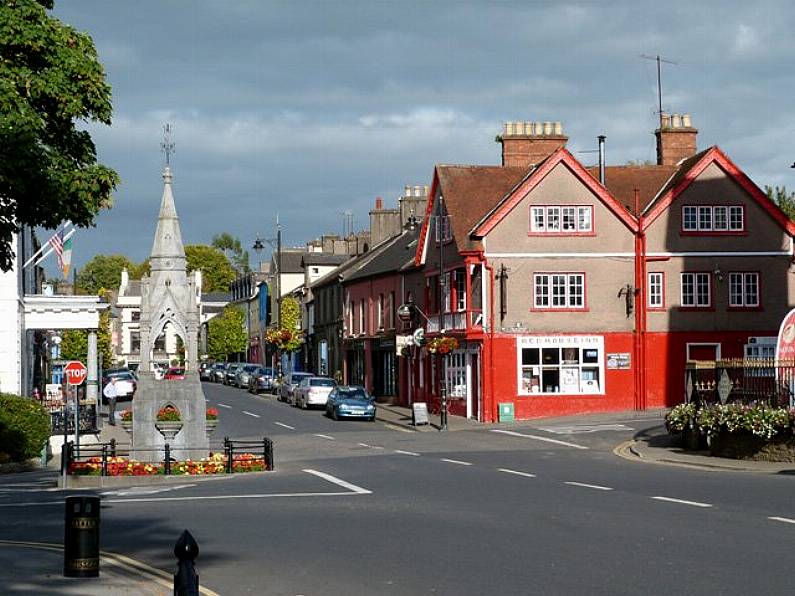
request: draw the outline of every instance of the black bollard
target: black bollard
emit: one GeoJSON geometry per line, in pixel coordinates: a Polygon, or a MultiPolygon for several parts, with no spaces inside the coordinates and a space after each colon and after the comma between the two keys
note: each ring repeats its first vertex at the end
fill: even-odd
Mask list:
{"type": "Polygon", "coordinates": [[[64,577],[99,577],[99,542],[100,520],[100,498],[93,496],[71,496],[66,498],[64,552],[64,577]]]}
{"type": "Polygon", "coordinates": [[[178,560],[178,567],[177,572],[174,576],[174,596],[199,596],[199,578],[194,566],[194,561],[199,553],[199,547],[195,540],[187,529],[182,533],[174,547],[174,553],[178,560]]]}

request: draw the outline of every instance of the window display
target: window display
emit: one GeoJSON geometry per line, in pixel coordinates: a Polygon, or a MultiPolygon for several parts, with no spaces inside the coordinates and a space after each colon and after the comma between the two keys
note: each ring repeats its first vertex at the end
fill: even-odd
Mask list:
{"type": "Polygon", "coordinates": [[[599,336],[554,336],[550,337],[517,337],[517,348],[519,371],[519,386],[518,391],[520,395],[548,394],[604,394],[604,346],[603,338],[599,336]]]}

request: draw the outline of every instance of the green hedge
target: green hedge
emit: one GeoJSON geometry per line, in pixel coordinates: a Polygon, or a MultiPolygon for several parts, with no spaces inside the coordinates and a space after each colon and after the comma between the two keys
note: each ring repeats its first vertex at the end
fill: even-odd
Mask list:
{"type": "Polygon", "coordinates": [[[0,394],[0,464],[10,461],[19,462],[36,457],[40,454],[50,435],[51,422],[49,413],[36,401],[9,394],[0,394]]]}

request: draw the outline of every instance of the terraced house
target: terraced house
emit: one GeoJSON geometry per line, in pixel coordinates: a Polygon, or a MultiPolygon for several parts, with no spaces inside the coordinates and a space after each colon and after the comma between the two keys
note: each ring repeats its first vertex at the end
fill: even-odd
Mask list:
{"type": "Polygon", "coordinates": [[[402,359],[401,402],[428,401],[438,407],[440,379],[446,384],[451,413],[492,422],[512,412],[517,418],[674,405],[684,399],[683,371],[686,359],[762,355],[771,350],[780,321],[793,303],[793,224],[722,150],[715,146],[697,151],[697,133],[688,115],[663,115],[657,135],[657,164],[636,166],[584,166],[566,148],[567,139],[559,123],[508,122],[499,138],[502,146],[502,166],[437,165],[414,261],[425,277],[422,295],[403,295],[403,301],[414,300],[427,316],[427,336],[456,336],[460,345],[444,362],[422,349],[402,359]]]}

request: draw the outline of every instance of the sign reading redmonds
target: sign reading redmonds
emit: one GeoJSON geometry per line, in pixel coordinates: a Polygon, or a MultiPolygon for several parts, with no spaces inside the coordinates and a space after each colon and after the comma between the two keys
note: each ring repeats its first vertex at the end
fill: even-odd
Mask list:
{"type": "Polygon", "coordinates": [[[778,360],[791,360],[795,359],[795,309],[792,309],[785,317],[781,324],[779,331],[777,340],[775,358],[778,360]]]}

